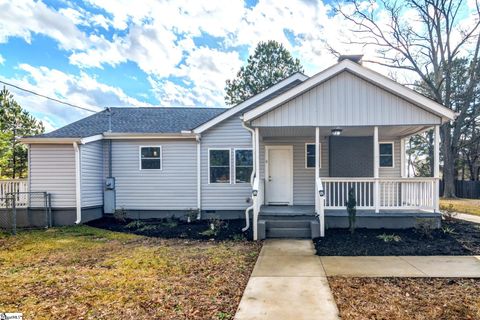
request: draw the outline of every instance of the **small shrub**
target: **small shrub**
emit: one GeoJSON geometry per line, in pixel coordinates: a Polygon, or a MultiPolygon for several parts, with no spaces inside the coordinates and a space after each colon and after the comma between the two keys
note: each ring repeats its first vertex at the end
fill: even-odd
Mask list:
{"type": "Polygon", "coordinates": [[[348,194],[348,199],[346,203],[347,210],[349,217],[349,227],[351,234],[353,234],[355,230],[356,220],[356,204],[355,193],[353,188],[350,188],[348,194]]]}
{"type": "Polygon", "coordinates": [[[161,224],[163,227],[170,228],[175,228],[177,227],[179,223],[178,219],[171,217],[172,218],[168,218],[162,221],[161,224]]]}
{"type": "Polygon", "coordinates": [[[122,208],[115,210],[114,214],[113,215],[115,220],[116,220],[123,223],[126,221],[127,215],[127,211],[122,206],[122,208]]]}
{"type": "Polygon", "coordinates": [[[232,236],[232,240],[237,241],[245,241],[247,240],[244,234],[238,233],[239,234],[235,234],[232,236]]]}
{"type": "Polygon", "coordinates": [[[143,228],[147,224],[144,222],[139,220],[136,220],[132,221],[125,226],[125,228],[131,230],[135,230],[143,228]]]}
{"type": "Polygon", "coordinates": [[[221,320],[225,320],[233,318],[232,317],[232,315],[228,313],[219,311],[216,316],[217,316],[217,319],[221,320]]]}
{"type": "Polygon", "coordinates": [[[377,238],[381,240],[382,240],[387,243],[390,242],[400,242],[402,240],[400,236],[394,234],[388,235],[384,233],[385,234],[378,235],[377,238]]]}
{"type": "Polygon", "coordinates": [[[455,212],[454,206],[453,204],[449,204],[448,207],[444,207],[443,210],[442,214],[444,219],[448,221],[452,220],[453,219],[457,216],[457,212],[455,212]]]}
{"type": "Polygon", "coordinates": [[[419,233],[423,238],[432,239],[433,237],[433,230],[429,222],[425,221],[421,221],[419,222],[418,222],[415,228],[417,233],[419,233]]]}
{"type": "Polygon", "coordinates": [[[451,235],[456,234],[455,229],[452,227],[447,226],[443,226],[442,229],[443,233],[445,234],[449,234],[451,235]]]}
{"type": "Polygon", "coordinates": [[[185,215],[187,222],[187,223],[191,223],[193,221],[197,219],[198,213],[198,209],[196,209],[190,208],[189,210],[188,208],[186,215],[185,215]]]}
{"type": "Polygon", "coordinates": [[[224,229],[227,225],[225,221],[215,218],[211,218],[209,224],[209,228],[206,230],[200,233],[201,235],[208,236],[214,236],[218,235],[218,234],[223,227],[224,229]]]}

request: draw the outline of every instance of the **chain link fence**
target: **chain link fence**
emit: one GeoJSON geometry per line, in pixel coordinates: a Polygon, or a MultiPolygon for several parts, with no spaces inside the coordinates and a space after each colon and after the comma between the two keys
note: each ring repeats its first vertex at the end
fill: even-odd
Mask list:
{"type": "Polygon", "coordinates": [[[0,230],[7,233],[16,234],[19,228],[48,228],[52,226],[51,194],[44,192],[16,192],[14,193],[6,193],[0,200],[0,230]]]}

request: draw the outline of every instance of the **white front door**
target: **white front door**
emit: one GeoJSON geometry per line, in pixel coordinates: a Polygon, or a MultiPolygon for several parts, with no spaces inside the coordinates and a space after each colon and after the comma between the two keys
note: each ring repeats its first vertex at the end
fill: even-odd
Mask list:
{"type": "Polygon", "coordinates": [[[266,146],[265,180],[266,204],[293,205],[293,150],[292,146],[266,146]]]}

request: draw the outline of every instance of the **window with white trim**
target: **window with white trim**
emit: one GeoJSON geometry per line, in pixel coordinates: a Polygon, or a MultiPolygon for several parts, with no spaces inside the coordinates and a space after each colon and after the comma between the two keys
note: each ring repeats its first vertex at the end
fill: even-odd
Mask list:
{"type": "Polygon", "coordinates": [[[394,152],[394,143],[392,142],[383,142],[379,143],[379,166],[382,167],[390,167],[390,168],[394,167],[394,156],[393,158],[394,152]]]}
{"type": "MultiPolygon", "coordinates": [[[[306,143],[305,146],[305,168],[315,168],[315,143],[306,143]]],[[[319,151],[320,158],[319,163],[319,167],[321,167],[321,144],[319,144],[320,148],[320,153],[319,151]]]]}
{"type": "Polygon", "coordinates": [[[140,169],[143,170],[161,170],[162,168],[161,159],[161,155],[162,151],[160,146],[141,146],[140,149],[140,169]]]}
{"type": "Polygon", "coordinates": [[[230,149],[209,149],[209,183],[230,183],[230,149]]]}
{"type": "Polygon", "coordinates": [[[251,176],[253,169],[253,153],[251,149],[235,149],[235,183],[250,183],[251,176]]]}

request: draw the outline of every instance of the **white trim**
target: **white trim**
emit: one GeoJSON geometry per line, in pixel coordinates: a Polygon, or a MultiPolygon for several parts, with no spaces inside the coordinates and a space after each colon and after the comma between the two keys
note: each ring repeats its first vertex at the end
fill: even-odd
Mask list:
{"type": "Polygon", "coordinates": [[[77,142],[73,142],[73,146],[75,155],[75,190],[76,198],[75,196],[76,210],[76,219],[75,224],[80,224],[82,219],[81,212],[81,164],[80,149],[77,142]]]}
{"type": "MultiPolygon", "coordinates": [[[[378,154],[379,158],[379,168],[395,168],[395,149],[394,151],[395,146],[395,142],[393,141],[380,141],[378,142],[379,146],[378,148],[379,152],[378,154]],[[380,161],[380,157],[383,155],[380,152],[380,145],[382,144],[391,144],[392,146],[392,166],[382,166],[380,161]]],[[[386,155],[385,153],[384,155],[386,155]]]]}
{"type": "MultiPolygon", "coordinates": [[[[314,167],[308,167],[307,164],[307,145],[314,145],[315,147],[316,143],[315,142],[311,143],[312,142],[306,142],[305,144],[304,151],[305,165],[305,169],[315,169],[315,165],[314,167]]],[[[321,155],[321,149],[322,143],[319,143],[319,157],[318,161],[319,165],[319,168],[322,168],[321,155]]]]}
{"type": "Polygon", "coordinates": [[[26,138],[21,138],[19,139],[21,143],[28,144],[66,144],[81,143],[82,139],[80,138],[51,138],[31,137],[24,137],[26,138]]]}
{"type": "Polygon", "coordinates": [[[98,134],[93,136],[87,137],[81,139],[81,144],[86,144],[92,142],[98,141],[103,139],[103,135],[102,134],[98,134]]]}
{"type": "Polygon", "coordinates": [[[164,133],[166,134],[158,133],[104,133],[103,135],[105,139],[109,139],[113,140],[120,139],[196,139],[197,135],[192,133],[186,134],[180,134],[164,133]]]}
{"type": "MultiPolygon", "coordinates": [[[[269,171],[269,150],[271,149],[275,149],[286,150],[290,151],[290,180],[289,182],[290,186],[289,190],[290,195],[289,196],[288,203],[289,205],[293,205],[293,188],[294,190],[293,181],[294,178],[293,173],[294,173],[293,168],[294,165],[293,160],[293,146],[291,145],[266,145],[265,148],[265,181],[268,181],[269,171]]],[[[268,192],[265,192],[265,202],[268,203],[268,199],[267,198],[268,192]]],[[[267,183],[265,183],[265,189],[267,189],[267,183]]]]}
{"type": "MultiPolygon", "coordinates": [[[[138,152],[139,160],[139,171],[162,171],[163,169],[163,153],[162,146],[160,145],[140,145],[139,147],[138,145],[139,154],[138,152]],[[142,166],[142,161],[141,152],[142,148],[159,148],[160,152],[159,156],[160,164],[160,168],[158,169],[143,169],[142,166]]],[[[150,159],[157,159],[155,158],[147,158],[150,159]]]]}
{"type": "Polygon", "coordinates": [[[441,117],[443,122],[453,120],[456,116],[455,112],[420,94],[374,71],[348,60],[343,61],[328,68],[317,74],[295,87],[249,111],[244,114],[244,121],[250,121],[262,115],[287,101],[292,99],[310,89],[340,73],[347,70],[356,75],[422,108],[441,117]]]}
{"type": "Polygon", "coordinates": [[[246,148],[239,147],[233,149],[233,184],[250,184],[251,182],[252,181],[242,182],[236,182],[236,151],[239,150],[248,150],[252,151],[252,173],[254,168],[254,167],[253,148],[245,147],[246,148]]]}
{"type": "Polygon", "coordinates": [[[208,168],[208,184],[217,185],[228,185],[232,184],[232,171],[231,167],[232,167],[231,163],[232,161],[231,157],[232,151],[231,153],[231,148],[221,148],[213,147],[207,149],[208,151],[208,164],[207,162],[208,168]],[[214,151],[215,150],[228,150],[229,152],[229,183],[213,182],[210,181],[210,151],[214,151]]]}
{"type": "Polygon", "coordinates": [[[197,207],[199,211],[199,216],[201,212],[201,141],[200,137],[197,137],[197,185],[197,207]]]}
{"type": "Polygon", "coordinates": [[[270,87],[248,99],[243,102],[232,107],[219,115],[195,128],[193,132],[197,133],[201,133],[215,125],[241,111],[271,94],[276,91],[296,81],[304,81],[309,78],[303,74],[299,73],[295,73],[289,77],[270,87]]]}
{"type": "Polygon", "coordinates": [[[434,187],[434,193],[433,197],[434,203],[434,209],[435,213],[440,211],[439,196],[440,189],[439,188],[440,166],[440,127],[441,126],[437,125],[434,128],[434,176],[435,180],[434,187]]]}
{"type": "Polygon", "coordinates": [[[374,201],[375,213],[379,213],[380,203],[379,194],[380,196],[379,190],[380,186],[379,185],[379,147],[378,130],[378,126],[374,126],[373,143],[374,141],[374,162],[373,160],[374,166],[374,201]]]}

